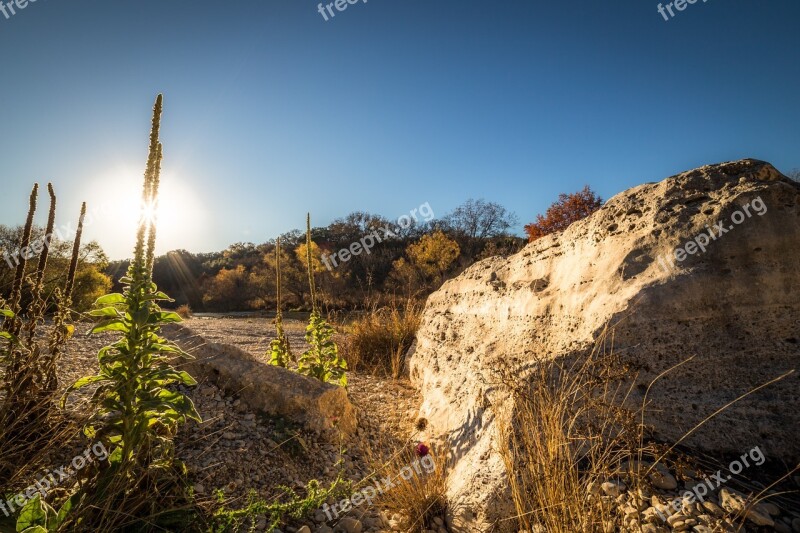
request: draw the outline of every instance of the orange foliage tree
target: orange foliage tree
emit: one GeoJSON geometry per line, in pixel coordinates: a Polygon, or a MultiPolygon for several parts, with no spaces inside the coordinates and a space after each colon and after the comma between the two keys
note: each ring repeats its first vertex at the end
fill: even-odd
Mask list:
{"type": "Polygon", "coordinates": [[[560,194],[559,199],[548,208],[544,216],[538,214],[536,222],[525,225],[525,229],[530,243],[546,235],[566,229],[571,224],[588,216],[600,208],[604,201],[587,185],[581,191],[571,194],[560,194]]]}

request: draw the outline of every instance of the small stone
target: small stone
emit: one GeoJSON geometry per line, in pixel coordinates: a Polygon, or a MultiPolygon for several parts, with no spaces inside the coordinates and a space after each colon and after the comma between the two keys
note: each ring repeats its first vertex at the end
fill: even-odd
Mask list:
{"type": "Polygon", "coordinates": [[[724,510],[715,503],[711,501],[707,500],[701,503],[701,505],[714,516],[721,517],[725,514],[724,510]]]}
{"type": "Polygon", "coordinates": [[[193,486],[194,492],[197,494],[201,494],[199,495],[205,494],[205,489],[203,485],[198,483],[193,486]]]}
{"type": "Polygon", "coordinates": [[[800,533],[800,518],[796,518],[792,520],[792,529],[794,533],[800,533]]]}
{"type": "Polygon", "coordinates": [[[306,525],[305,525],[298,529],[296,533],[312,533],[310,528],[306,525]]]}
{"type": "Polygon", "coordinates": [[[739,494],[727,488],[723,488],[720,492],[720,497],[722,508],[733,513],[739,513],[743,512],[746,518],[758,526],[766,526],[770,527],[774,526],[774,521],[770,518],[769,514],[756,507],[748,507],[746,500],[739,494]]]}
{"type": "Polygon", "coordinates": [[[335,530],[345,533],[361,533],[362,529],[362,523],[358,520],[353,518],[347,517],[343,517],[336,526],[335,530]]]}
{"type": "Polygon", "coordinates": [[[780,509],[774,504],[770,502],[763,502],[758,505],[763,509],[770,515],[773,516],[778,516],[780,513],[780,509]]]}
{"type": "Polygon", "coordinates": [[[658,489],[663,490],[674,490],[678,485],[677,479],[668,472],[660,470],[656,467],[648,476],[653,486],[658,489]]]}
{"type": "Polygon", "coordinates": [[[321,524],[323,525],[318,526],[315,533],[333,533],[333,529],[327,525],[325,524],[321,524]]]}
{"type": "Polygon", "coordinates": [[[622,492],[626,490],[626,487],[623,483],[614,481],[610,481],[602,484],[601,488],[604,493],[609,496],[616,497],[623,493],[622,492]]]}
{"type": "Polygon", "coordinates": [[[773,526],[775,531],[779,533],[792,533],[792,529],[788,526],[782,522],[776,522],[774,526],[773,526]]]}

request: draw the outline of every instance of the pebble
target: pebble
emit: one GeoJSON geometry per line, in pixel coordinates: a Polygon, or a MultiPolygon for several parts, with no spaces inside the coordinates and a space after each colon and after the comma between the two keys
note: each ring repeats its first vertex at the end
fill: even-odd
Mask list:
{"type": "Polygon", "coordinates": [[[349,517],[345,517],[340,519],[336,526],[335,531],[339,531],[343,533],[362,533],[362,524],[359,520],[349,517]]]}
{"type": "Polygon", "coordinates": [[[744,516],[753,523],[759,526],[774,526],[774,522],[768,513],[762,511],[758,506],[752,507],[748,507],[745,499],[739,494],[727,488],[723,488],[720,492],[721,505],[723,509],[733,513],[739,513],[744,512],[744,516]]]}
{"type": "Polygon", "coordinates": [[[602,483],[601,487],[602,490],[606,495],[616,497],[626,490],[626,486],[622,483],[617,481],[610,481],[602,483]]]}
{"type": "Polygon", "coordinates": [[[674,490],[678,485],[677,479],[668,472],[660,471],[657,466],[648,476],[653,486],[658,489],[663,490],[674,490]]]}

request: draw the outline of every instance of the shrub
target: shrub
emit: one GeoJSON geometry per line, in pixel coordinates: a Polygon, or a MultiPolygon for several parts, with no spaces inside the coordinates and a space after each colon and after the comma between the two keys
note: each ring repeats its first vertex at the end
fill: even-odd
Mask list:
{"type": "Polygon", "coordinates": [[[402,307],[394,304],[386,307],[374,308],[365,316],[355,319],[347,326],[347,335],[342,345],[349,368],[356,370],[362,368],[366,371],[398,378],[402,372],[404,366],[406,353],[414,341],[421,318],[421,306],[417,301],[410,300],[402,307]]]}
{"type": "Polygon", "coordinates": [[[586,185],[580,192],[559,195],[559,199],[548,208],[545,215],[537,215],[537,222],[525,225],[525,230],[529,238],[530,243],[546,235],[566,229],[573,223],[587,217],[600,208],[604,201],[586,185]]]}
{"type": "Polygon", "coordinates": [[[178,307],[175,311],[182,319],[188,319],[192,317],[192,310],[188,304],[185,304],[178,307]]]}

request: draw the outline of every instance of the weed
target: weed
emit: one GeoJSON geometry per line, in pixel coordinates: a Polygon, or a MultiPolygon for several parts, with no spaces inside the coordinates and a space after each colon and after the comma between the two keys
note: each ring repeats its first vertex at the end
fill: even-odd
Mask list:
{"type": "Polygon", "coordinates": [[[123,292],[109,294],[98,299],[90,315],[100,320],[90,333],[113,332],[121,333],[118,341],[101,349],[98,355],[100,373],[77,380],[66,392],[62,404],[72,391],[92,385],[97,387],[92,399],[98,409],[83,431],[88,438],[104,442],[110,453],[107,468],[101,468],[95,484],[88,516],[83,516],[84,524],[103,529],[118,527],[123,523],[130,523],[150,505],[148,520],[173,519],[162,508],[162,502],[149,501],[144,489],[146,482],[158,486],[163,476],[173,465],[173,440],[178,424],[188,419],[201,420],[191,400],[176,387],[196,385],[190,374],[172,367],[171,358],[188,356],[182,350],[159,335],[162,326],[182,320],[177,313],[161,311],[158,301],[171,301],[167,295],[159,291],[151,279],[156,238],[155,208],[157,204],[162,154],[162,146],[158,139],[163,99],[159,94],[154,109],[149,155],[143,190],[143,209],[137,233],[133,260],[126,276],[122,278],[123,292]]]}
{"type": "Polygon", "coordinates": [[[281,252],[280,237],[276,242],[275,254],[276,284],[276,293],[277,309],[275,322],[276,326],[276,338],[270,342],[270,364],[286,368],[290,361],[297,361],[292,352],[290,344],[283,328],[282,313],[282,290],[281,267],[280,256],[281,252]]]}
{"type": "Polygon", "coordinates": [[[254,531],[257,517],[263,515],[267,517],[267,523],[266,531],[271,531],[283,523],[286,519],[300,520],[308,517],[322,506],[328,499],[349,496],[351,489],[350,482],[344,479],[341,474],[337,478],[329,487],[325,488],[316,480],[310,480],[305,487],[306,497],[301,497],[294,489],[287,487],[278,487],[283,491],[281,497],[272,502],[268,502],[258,496],[254,490],[249,493],[247,505],[243,508],[235,510],[227,509],[224,504],[224,492],[217,490],[217,500],[221,506],[213,515],[210,533],[220,533],[249,530],[254,531]]]}
{"type": "MultiPolygon", "coordinates": [[[[69,322],[69,316],[83,222],[86,206],[83,204],[65,289],[57,288],[53,300],[44,296],[44,276],[49,255],[49,246],[42,247],[35,271],[26,277],[28,253],[22,253],[16,269],[9,303],[3,302],[1,337],[6,343],[0,350],[0,360],[5,364],[1,387],[3,395],[0,405],[0,448],[3,452],[0,468],[0,477],[10,481],[34,462],[34,457],[50,444],[60,428],[50,426],[55,413],[54,401],[58,385],[56,370],[62,347],[71,336],[75,328],[69,322]],[[37,336],[37,329],[44,320],[45,313],[54,303],[55,307],[54,326],[47,337],[37,336]],[[23,307],[23,289],[27,281],[29,294],[23,307]]],[[[19,250],[27,250],[30,245],[39,187],[35,184],[30,194],[28,214],[19,246],[19,250]]],[[[56,197],[52,185],[48,184],[50,201],[46,234],[52,237],[56,210],[56,197]]]]}
{"type": "Polygon", "coordinates": [[[413,300],[408,300],[404,306],[399,306],[395,303],[385,307],[373,307],[366,316],[353,320],[347,327],[348,334],[342,346],[349,368],[356,370],[362,367],[370,372],[386,375],[390,375],[396,379],[401,375],[405,364],[405,357],[415,338],[421,319],[421,306],[413,300]]]}
{"type": "Polygon", "coordinates": [[[309,349],[301,355],[298,361],[298,372],[325,382],[330,382],[347,387],[347,362],[340,356],[338,347],[334,341],[335,330],[322,316],[317,304],[313,270],[310,213],[307,217],[306,246],[308,276],[311,296],[312,310],[305,336],[309,349]]]}

